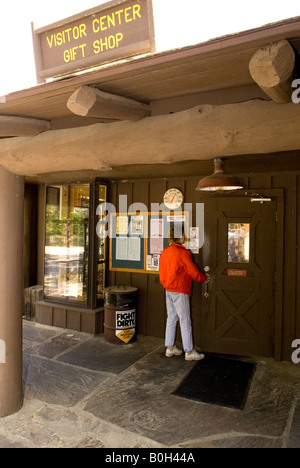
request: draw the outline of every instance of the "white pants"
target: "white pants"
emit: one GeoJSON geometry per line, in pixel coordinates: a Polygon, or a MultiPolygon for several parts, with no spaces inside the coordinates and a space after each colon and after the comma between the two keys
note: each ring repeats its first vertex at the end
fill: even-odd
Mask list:
{"type": "Polygon", "coordinates": [[[183,346],[185,352],[189,352],[193,350],[192,328],[190,314],[190,296],[182,293],[175,293],[166,291],[166,301],[168,318],[167,319],[165,339],[165,343],[166,347],[173,346],[175,342],[176,328],[178,320],[180,321],[180,326],[182,338],[183,346]]]}

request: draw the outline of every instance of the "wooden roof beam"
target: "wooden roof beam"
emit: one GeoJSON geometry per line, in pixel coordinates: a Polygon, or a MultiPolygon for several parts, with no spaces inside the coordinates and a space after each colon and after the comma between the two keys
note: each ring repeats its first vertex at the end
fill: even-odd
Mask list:
{"type": "Polygon", "coordinates": [[[68,101],[67,106],[70,111],[76,115],[92,117],[101,119],[114,120],[124,120],[137,121],[151,115],[151,110],[150,106],[134,100],[120,96],[103,92],[96,88],[87,86],[81,86],[72,94],[68,101]]]}
{"type": "Polygon", "coordinates": [[[271,99],[277,103],[289,103],[292,99],[292,82],[297,77],[296,72],[296,58],[294,50],[290,43],[286,40],[281,40],[281,41],[271,44],[259,49],[254,55],[251,60],[249,66],[250,73],[253,79],[258,85],[271,99]]]}
{"type": "Polygon", "coordinates": [[[52,128],[49,122],[44,120],[29,118],[24,117],[0,115],[0,137],[18,137],[35,136],[52,128]]]}
{"type": "Polygon", "coordinates": [[[109,123],[100,123],[83,127],[60,130],[52,130],[31,138],[9,138],[0,140],[0,164],[12,173],[29,176],[54,172],[96,170],[101,177],[101,171],[125,165],[150,164],[168,164],[182,161],[210,159],[238,155],[261,154],[299,150],[300,146],[299,122],[300,118],[300,104],[278,104],[271,101],[254,100],[240,103],[217,106],[201,105],[189,110],[167,115],[156,116],[135,122],[126,121],[109,123]]]}

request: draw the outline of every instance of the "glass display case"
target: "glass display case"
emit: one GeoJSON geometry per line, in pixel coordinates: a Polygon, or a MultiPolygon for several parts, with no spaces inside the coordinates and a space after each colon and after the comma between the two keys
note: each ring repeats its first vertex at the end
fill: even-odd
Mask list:
{"type": "Polygon", "coordinates": [[[46,187],[45,255],[44,280],[44,295],[45,299],[61,302],[69,302],[91,308],[97,307],[103,299],[103,292],[105,285],[106,259],[106,240],[104,236],[98,237],[96,230],[97,223],[103,216],[103,210],[97,217],[96,208],[101,203],[104,211],[107,194],[107,187],[96,181],[92,184],[54,185],[46,187]]]}
{"type": "Polygon", "coordinates": [[[98,204],[97,211],[98,215],[96,232],[97,232],[97,301],[103,301],[104,297],[105,278],[106,268],[106,252],[107,248],[106,241],[106,230],[105,232],[106,225],[104,221],[106,214],[107,187],[103,185],[99,185],[98,190],[97,196],[98,200],[98,204]]]}

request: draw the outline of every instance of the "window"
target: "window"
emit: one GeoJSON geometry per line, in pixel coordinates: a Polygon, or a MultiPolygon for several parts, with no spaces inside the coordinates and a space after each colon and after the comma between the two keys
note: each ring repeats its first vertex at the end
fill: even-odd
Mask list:
{"type": "Polygon", "coordinates": [[[250,247],[250,224],[246,223],[228,223],[228,263],[249,263],[250,247]]]}
{"type": "Polygon", "coordinates": [[[103,291],[105,284],[105,276],[106,244],[105,239],[99,239],[96,233],[96,207],[98,203],[106,201],[106,186],[95,183],[93,184],[55,185],[47,187],[46,198],[45,264],[44,277],[44,295],[46,299],[56,300],[60,302],[73,302],[83,306],[94,308],[103,298],[103,291]]]}
{"type": "MultiPolygon", "coordinates": [[[[96,246],[97,254],[97,302],[104,300],[104,292],[106,265],[106,243],[105,228],[102,223],[102,229],[97,233],[96,237],[96,241],[97,247],[96,246]]],[[[97,196],[99,209],[98,212],[98,217],[97,221],[101,221],[105,216],[106,212],[105,209],[105,205],[107,198],[107,187],[103,185],[99,185],[98,192],[97,196]]]]}

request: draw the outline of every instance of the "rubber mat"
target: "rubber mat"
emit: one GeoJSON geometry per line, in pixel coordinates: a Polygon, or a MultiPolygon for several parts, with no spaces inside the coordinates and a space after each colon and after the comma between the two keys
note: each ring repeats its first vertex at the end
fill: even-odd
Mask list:
{"type": "Polygon", "coordinates": [[[197,362],[193,368],[173,393],[175,395],[180,397],[205,403],[243,410],[247,400],[248,394],[255,371],[256,365],[250,362],[232,359],[216,355],[206,355],[205,359],[197,362]]]}

